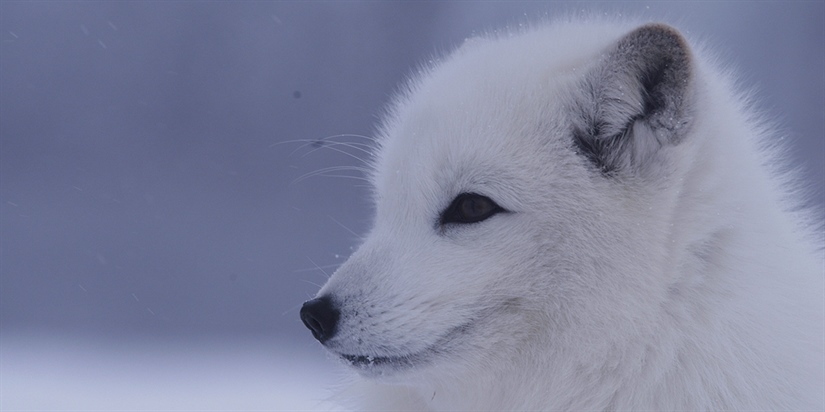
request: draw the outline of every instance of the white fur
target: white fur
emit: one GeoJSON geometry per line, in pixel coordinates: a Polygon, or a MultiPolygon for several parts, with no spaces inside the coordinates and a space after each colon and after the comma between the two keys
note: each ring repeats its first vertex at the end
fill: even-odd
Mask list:
{"type": "MultiPolygon", "coordinates": [[[[695,46],[690,52],[687,128],[668,130],[681,136],[675,144],[662,143],[660,131],[645,131],[639,120],[633,133],[649,139],[637,142],[618,175],[602,175],[571,145],[571,125],[582,118],[570,110],[589,93],[588,82],[608,81],[610,70],[597,71],[632,26],[602,22],[569,22],[471,40],[411,82],[385,118],[373,172],[376,207],[374,227],[356,252],[330,279],[318,294],[333,297],[341,312],[336,335],[324,344],[332,353],[406,359],[402,364],[376,362],[355,368],[364,378],[341,393],[341,402],[356,409],[395,410],[781,410],[825,409],[825,279],[821,243],[789,197],[788,179],[777,172],[776,135],[759,124],[728,80],[695,46]],[[439,226],[439,216],[456,195],[466,192],[483,193],[507,211],[478,223],[439,226]]],[[[621,81],[604,89],[624,95],[628,83],[621,81]]],[[[598,116],[622,116],[604,102],[598,116]]]]}

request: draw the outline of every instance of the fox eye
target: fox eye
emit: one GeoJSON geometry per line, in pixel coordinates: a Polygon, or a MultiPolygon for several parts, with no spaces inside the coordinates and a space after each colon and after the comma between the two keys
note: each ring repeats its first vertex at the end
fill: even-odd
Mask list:
{"type": "Polygon", "coordinates": [[[480,222],[500,212],[505,210],[488,197],[474,193],[462,193],[456,197],[446,209],[441,213],[440,224],[442,225],[450,223],[459,223],[463,224],[480,222]]]}

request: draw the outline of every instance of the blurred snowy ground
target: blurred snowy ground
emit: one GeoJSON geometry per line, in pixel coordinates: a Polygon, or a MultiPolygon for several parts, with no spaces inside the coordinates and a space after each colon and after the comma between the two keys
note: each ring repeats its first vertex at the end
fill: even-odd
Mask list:
{"type": "Polygon", "coordinates": [[[110,340],[40,335],[18,336],[0,338],[0,411],[270,411],[329,410],[331,405],[323,401],[342,369],[329,360],[317,344],[301,348],[271,340],[253,340],[219,341],[203,339],[180,340],[173,342],[166,340],[110,340]]]}

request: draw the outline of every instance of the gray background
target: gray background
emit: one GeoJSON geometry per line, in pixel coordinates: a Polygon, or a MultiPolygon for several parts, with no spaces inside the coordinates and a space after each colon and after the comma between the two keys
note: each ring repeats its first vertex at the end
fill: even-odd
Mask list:
{"type": "MultiPolygon", "coordinates": [[[[19,397],[26,365],[14,362],[21,347],[33,358],[45,356],[55,342],[70,341],[80,348],[152,341],[160,354],[169,342],[260,341],[291,354],[316,346],[298,319],[298,308],[348,255],[369,225],[371,209],[363,182],[348,177],[300,177],[325,167],[359,165],[358,161],[341,153],[287,141],[320,139],[339,134],[371,135],[376,118],[399,82],[421,62],[480,31],[587,10],[668,21],[707,44],[740,75],[740,84],[755,91],[757,107],[785,131],[793,166],[800,166],[811,195],[807,203],[820,209],[825,203],[825,4],[821,2],[629,2],[625,3],[461,2],[4,2],[0,3],[0,339],[0,389],[14,406],[31,406],[33,399],[19,397]]],[[[68,362],[80,352],[63,350],[55,362],[68,362]]],[[[273,395],[260,403],[277,409],[282,395],[273,395]]],[[[60,395],[51,395],[50,408],[68,404],[60,395]]],[[[357,172],[332,173],[357,178],[357,172]]],[[[234,352],[231,345],[215,352],[234,352]]]]}

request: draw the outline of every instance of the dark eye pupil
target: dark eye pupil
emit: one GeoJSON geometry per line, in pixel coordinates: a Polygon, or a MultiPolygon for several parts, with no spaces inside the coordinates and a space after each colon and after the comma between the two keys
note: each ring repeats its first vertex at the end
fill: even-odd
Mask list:
{"type": "Polygon", "coordinates": [[[464,217],[469,219],[475,217],[483,215],[489,211],[492,207],[491,202],[484,198],[468,197],[460,201],[459,208],[460,212],[464,217]]]}
{"type": "Polygon", "coordinates": [[[450,223],[474,223],[482,221],[504,210],[488,197],[473,193],[464,193],[457,196],[442,214],[440,221],[442,225],[450,223]]]}

